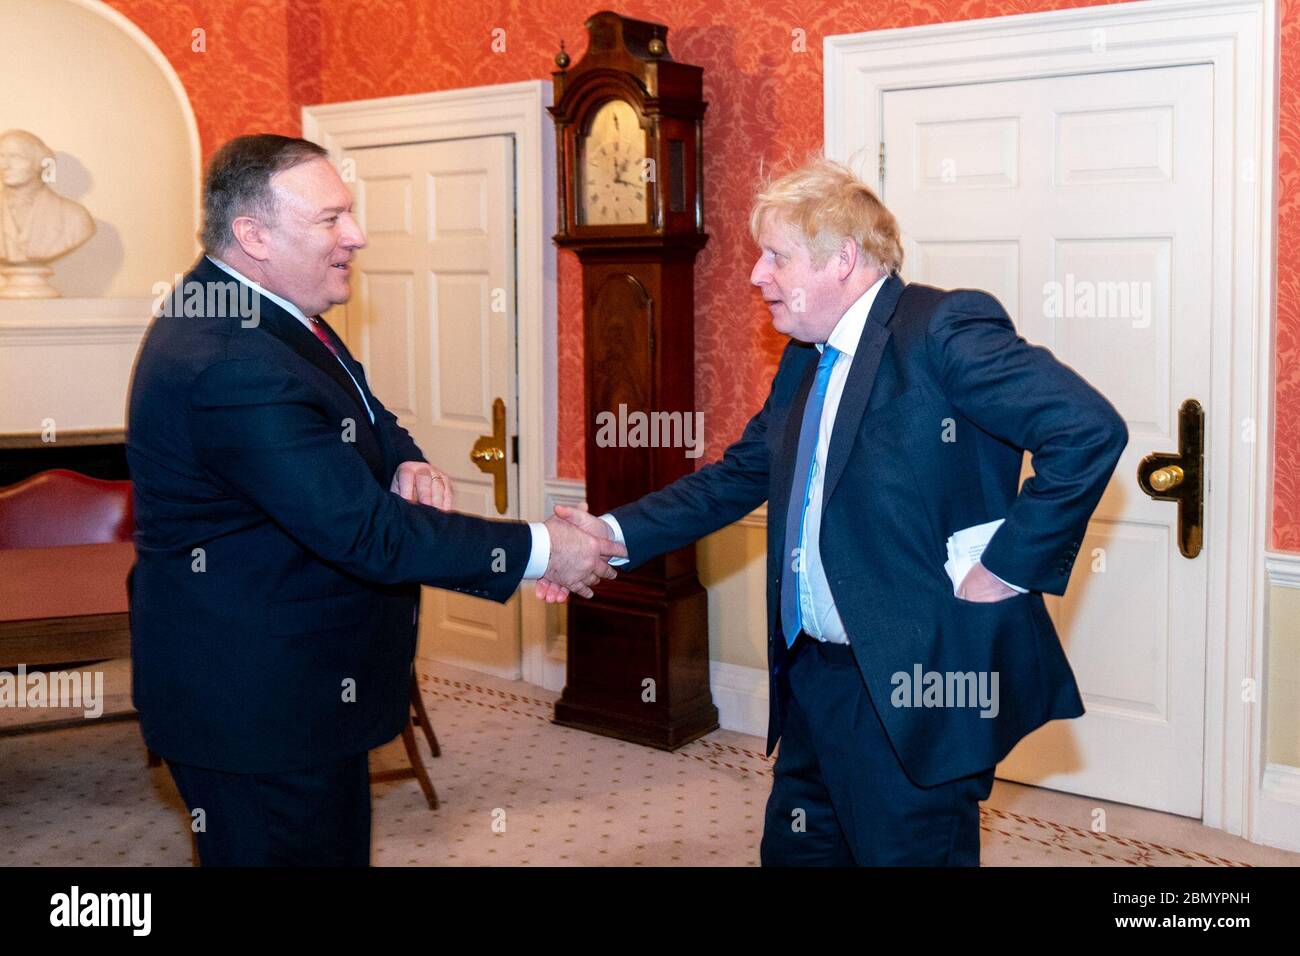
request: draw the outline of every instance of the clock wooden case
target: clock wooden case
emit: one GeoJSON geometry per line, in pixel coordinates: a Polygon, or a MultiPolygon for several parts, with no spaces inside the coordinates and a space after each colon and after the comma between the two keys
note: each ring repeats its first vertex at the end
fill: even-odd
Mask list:
{"type": "MultiPolygon", "coordinates": [[[[694,411],[694,260],[704,244],[702,193],[702,68],[674,61],[667,50],[667,27],[602,11],[588,19],[589,45],[581,61],[572,67],[564,50],[556,57],[553,107],[558,147],[558,246],[575,251],[582,268],[585,390],[585,465],[588,506],[595,515],[634,500],[691,472],[696,461],[684,447],[621,446],[600,442],[599,414],[667,413],[683,423],[694,411]]],[[[555,722],[666,749],[677,748],[717,727],[717,712],[710,695],[706,595],[697,578],[694,546],[687,546],[601,585],[592,600],[569,600],[567,685],[555,709],[555,722]]]]}

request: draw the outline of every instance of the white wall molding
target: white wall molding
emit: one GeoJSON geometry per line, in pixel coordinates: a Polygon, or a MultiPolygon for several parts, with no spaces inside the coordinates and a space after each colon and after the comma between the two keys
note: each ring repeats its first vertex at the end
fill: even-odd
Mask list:
{"type": "Polygon", "coordinates": [[[129,344],[138,346],[152,319],[151,310],[154,300],[147,297],[133,298],[80,298],[33,300],[0,300],[0,347],[62,347],[87,344],[129,344]]]}
{"type": "MultiPolygon", "coordinates": [[[[556,607],[548,609],[546,616],[545,653],[541,667],[543,678],[540,684],[550,690],[559,691],[563,689],[567,672],[567,610],[556,607]]],[[[545,514],[550,515],[559,503],[569,507],[576,507],[586,500],[585,482],[576,479],[550,478],[545,483],[545,514]]]]}
{"type": "Polygon", "coordinates": [[[59,430],[120,430],[124,428],[127,395],[133,363],[152,317],[153,299],[146,297],[123,298],[80,298],[0,301],[0,382],[4,382],[5,400],[0,406],[0,434],[24,434],[40,432],[46,419],[53,420],[59,430]]]}
{"type": "Polygon", "coordinates": [[[1300,588],[1300,554],[1294,554],[1282,552],[1267,552],[1265,558],[1266,569],[1270,586],[1279,587],[1300,588]]]}
{"type": "Polygon", "coordinates": [[[578,479],[550,478],[545,481],[545,514],[549,516],[557,503],[572,507],[576,506],[584,502],[586,498],[585,482],[578,479]]]}

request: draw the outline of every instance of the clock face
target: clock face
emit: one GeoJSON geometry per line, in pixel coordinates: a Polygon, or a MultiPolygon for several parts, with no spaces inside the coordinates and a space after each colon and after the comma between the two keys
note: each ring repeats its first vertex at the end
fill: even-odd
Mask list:
{"type": "Polygon", "coordinates": [[[650,176],[647,168],[645,136],[632,106],[624,100],[611,99],[599,107],[581,144],[579,199],[580,222],[584,225],[639,224],[647,222],[646,195],[650,176]]]}

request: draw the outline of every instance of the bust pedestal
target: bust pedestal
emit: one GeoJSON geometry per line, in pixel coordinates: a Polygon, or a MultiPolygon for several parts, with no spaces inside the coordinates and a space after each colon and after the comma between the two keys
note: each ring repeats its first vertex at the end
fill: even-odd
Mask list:
{"type": "Polygon", "coordinates": [[[53,269],[47,265],[38,263],[20,265],[10,265],[0,266],[0,299],[41,299],[56,298],[60,295],[49,282],[54,273],[53,269]]]}

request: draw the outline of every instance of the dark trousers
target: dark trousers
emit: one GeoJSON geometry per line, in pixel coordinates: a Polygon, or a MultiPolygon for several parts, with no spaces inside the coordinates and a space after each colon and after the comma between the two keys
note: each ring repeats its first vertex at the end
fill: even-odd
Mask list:
{"type": "Polygon", "coordinates": [[[818,642],[802,633],[786,657],[783,686],[785,705],[773,787],[767,806],[760,856],[763,865],[889,866],[979,866],[979,801],[989,797],[995,768],[929,788],[916,785],[906,775],[888,739],[849,646],[818,642]]]}
{"type": "Polygon", "coordinates": [[[168,762],[169,769],[191,814],[192,830],[201,818],[204,829],[195,832],[201,866],[369,866],[371,821],[368,753],[364,752],[326,765],[295,771],[261,774],[228,773],[168,762]]]}

